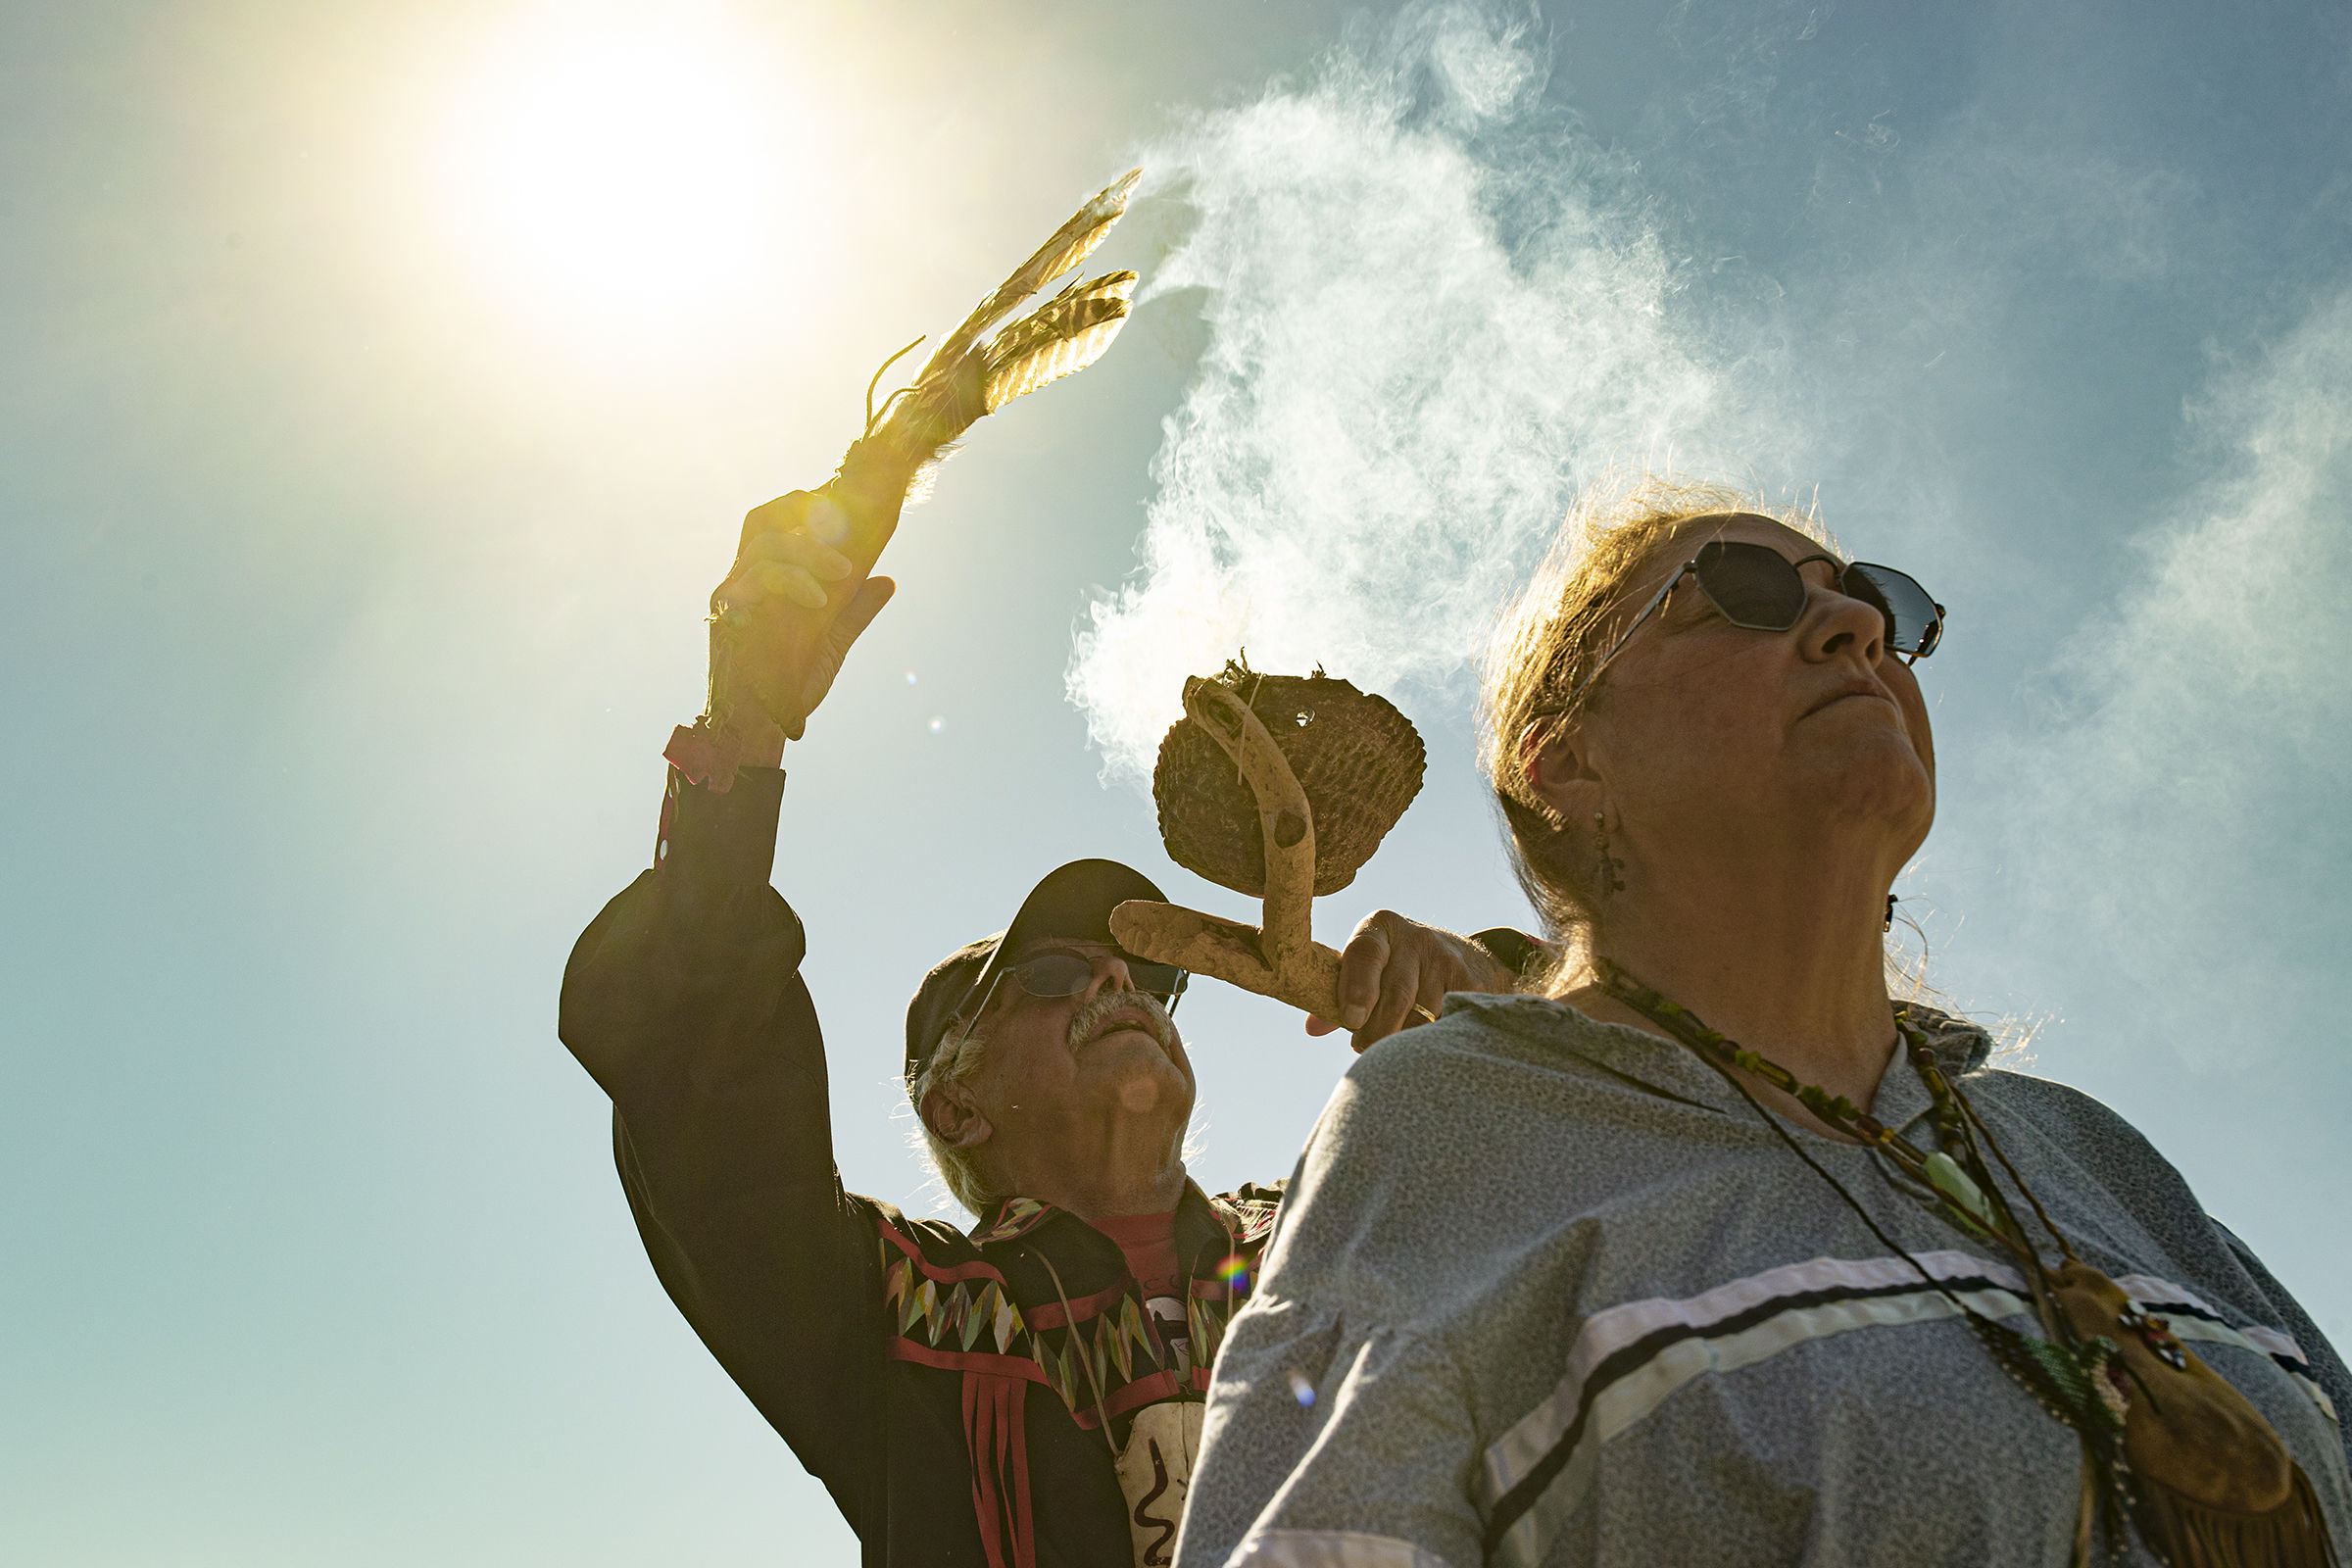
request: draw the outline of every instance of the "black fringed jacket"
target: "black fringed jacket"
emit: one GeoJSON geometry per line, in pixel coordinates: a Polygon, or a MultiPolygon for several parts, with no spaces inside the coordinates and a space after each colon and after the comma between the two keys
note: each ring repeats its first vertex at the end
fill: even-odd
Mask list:
{"type": "Polygon", "coordinates": [[[769,883],[783,772],[746,767],[723,795],[690,786],[672,771],[657,863],[603,908],[578,941],[564,974],[559,1034],[613,1100],[616,1163],[648,1253],[665,1290],[721,1364],[829,1492],[859,1537],[868,1568],[1099,1568],[1135,1561],[1136,1544],[1111,1458],[1137,1408],[1169,1397],[1200,1399],[1227,1320],[1246,1295],[1271,1228],[1278,1189],[1252,1186],[1213,1199],[1189,1186],[1176,1216],[1176,1247],[1187,1268],[1192,1365],[1179,1374],[1116,1245],[1075,1216],[1029,1199],[999,1201],[971,1234],[843,1191],[832,1159],[825,1052],[810,997],[798,972],[806,947],[801,922],[769,883]]]}

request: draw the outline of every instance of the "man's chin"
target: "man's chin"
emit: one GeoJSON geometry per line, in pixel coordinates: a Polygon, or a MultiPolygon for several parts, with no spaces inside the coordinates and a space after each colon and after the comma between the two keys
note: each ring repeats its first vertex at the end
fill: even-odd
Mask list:
{"type": "Polygon", "coordinates": [[[1080,1048],[1080,1055],[1106,1057],[1146,1053],[1164,1061],[1172,1061],[1172,1054],[1152,1031],[1140,1025],[1115,1026],[1093,1037],[1080,1048]]]}
{"type": "Polygon", "coordinates": [[[1182,1084],[1189,1093],[1190,1076],[1178,1056],[1149,1030],[1138,1028],[1116,1028],[1093,1039],[1080,1049],[1079,1059],[1086,1073],[1114,1077],[1126,1084],[1182,1084]]]}

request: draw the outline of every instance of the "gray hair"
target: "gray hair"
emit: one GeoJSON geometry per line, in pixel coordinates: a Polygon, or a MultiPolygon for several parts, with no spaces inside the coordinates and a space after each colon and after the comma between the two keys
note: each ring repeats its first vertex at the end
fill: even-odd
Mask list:
{"type": "Polygon", "coordinates": [[[966,1083],[977,1069],[987,1038],[976,1019],[942,1041],[919,1075],[910,1084],[908,1093],[923,1139],[929,1166],[954,1199],[976,1216],[999,1197],[979,1171],[975,1150],[953,1147],[936,1132],[923,1112],[923,1102],[933,1090],[966,1083]]]}

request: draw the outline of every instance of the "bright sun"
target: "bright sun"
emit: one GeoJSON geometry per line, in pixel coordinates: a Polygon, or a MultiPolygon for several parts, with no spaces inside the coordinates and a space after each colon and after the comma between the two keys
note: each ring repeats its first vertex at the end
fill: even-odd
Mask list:
{"type": "Polygon", "coordinates": [[[468,251],[475,264],[501,272],[526,299],[563,309],[669,320],[725,309],[774,267],[789,219],[808,198],[807,174],[822,158],[802,133],[808,123],[772,75],[757,71],[749,42],[682,24],[605,22],[514,36],[486,60],[461,105],[449,153],[468,251]]]}

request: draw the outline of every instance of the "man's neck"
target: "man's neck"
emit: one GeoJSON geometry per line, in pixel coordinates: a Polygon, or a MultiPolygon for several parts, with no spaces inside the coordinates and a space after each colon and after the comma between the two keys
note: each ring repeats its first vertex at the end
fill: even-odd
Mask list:
{"type": "Polygon", "coordinates": [[[1008,1160],[994,1174],[1001,1189],[1061,1207],[1090,1222],[1099,1217],[1161,1213],[1177,1208],[1187,1183],[1179,1131],[1174,1137],[1162,1126],[1113,1125],[1054,1143],[1053,1148],[1008,1160]]]}

